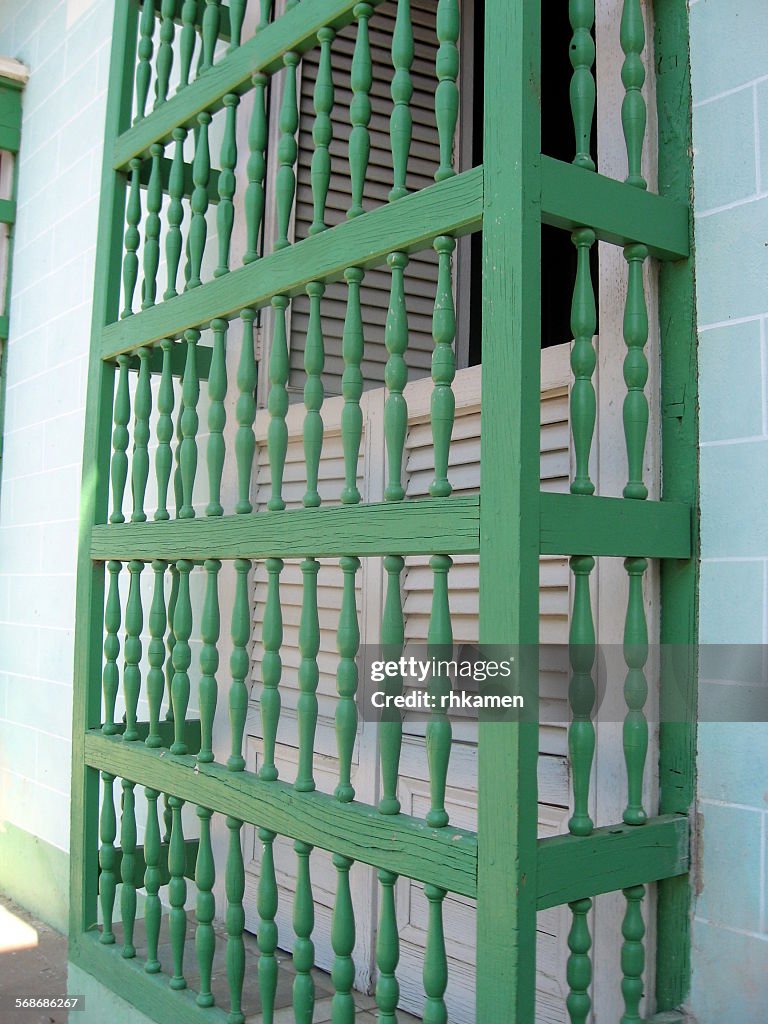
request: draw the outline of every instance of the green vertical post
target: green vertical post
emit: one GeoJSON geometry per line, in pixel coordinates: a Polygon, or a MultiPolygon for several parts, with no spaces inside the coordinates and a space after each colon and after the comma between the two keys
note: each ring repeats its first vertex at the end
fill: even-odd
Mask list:
{"type": "Polygon", "coordinates": [[[73,715],[70,857],[70,948],[76,946],[78,935],[94,925],[97,918],[99,785],[97,770],[85,766],[84,751],[85,730],[99,727],[100,721],[104,591],[104,565],[90,560],[90,527],[107,521],[109,493],[110,435],[115,367],[100,360],[101,332],[105,324],[118,319],[122,256],[121,245],[125,208],[125,177],[113,171],[110,157],[116,136],[131,126],[134,62],[128,57],[136,52],[138,28],[137,10],[133,4],[116,4],[113,26],[109,85],[99,221],[99,237],[111,242],[98,263],[93,308],[91,350],[86,407],[85,453],[78,553],[73,715]]]}
{"type": "MultiPolygon", "coordinates": [[[[538,642],[539,514],[540,295],[540,4],[487,0],[485,14],[484,152],[485,188],[483,243],[483,324],[480,558],[480,643],[524,645],[519,674],[536,672],[535,646],[538,642]]],[[[534,1021],[536,974],[537,763],[538,745],[537,710],[530,686],[527,691],[525,723],[481,721],[479,729],[479,837],[477,937],[477,1019],[485,1024],[530,1024],[534,1021]]]]}

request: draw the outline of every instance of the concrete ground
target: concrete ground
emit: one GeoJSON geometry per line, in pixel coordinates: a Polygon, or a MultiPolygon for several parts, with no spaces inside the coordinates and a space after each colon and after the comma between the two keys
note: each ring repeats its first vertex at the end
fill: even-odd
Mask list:
{"type": "MultiPolygon", "coordinates": [[[[15,1009],[14,1000],[25,996],[64,997],[67,993],[67,939],[6,898],[0,895],[0,1024],[67,1024],[68,1012],[64,1009],[15,1009]]],[[[295,974],[289,953],[280,953],[275,1024],[289,1024],[294,1020],[291,1006],[291,989],[295,974]]],[[[228,1002],[225,963],[226,936],[218,929],[212,988],[218,1005],[226,1007],[228,1002]]],[[[332,984],[328,973],[316,970],[314,974],[316,994],[314,1024],[323,1024],[331,1019],[332,984]]],[[[257,970],[247,970],[242,1004],[249,1024],[258,1024],[261,1020],[257,970]]],[[[184,973],[190,988],[196,989],[198,977],[194,946],[194,916],[189,918],[185,954],[184,973]]],[[[375,1024],[377,1014],[373,997],[356,994],[358,1024],[375,1024]]],[[[167,919],[163,917],[159,954],[163,969],[167,971],[170,958],[167,919]]],[[[258,959],[258,950],[254,936],[246,934],[246,959],[250,965],[258,959]]],[[[138,957],[145,955],[143,922],[137,921],[135,942],[138,957]]],[[[397,1017],[401,1024],[416,1024],[416,1019],[400,1010],[397,1017]]],[[[117,941],[121,942],[120,927],[115,927],[117,941]]],[[[76,1024],[81,1014],[72,1016],[72,1024],[76,1024]]]]}

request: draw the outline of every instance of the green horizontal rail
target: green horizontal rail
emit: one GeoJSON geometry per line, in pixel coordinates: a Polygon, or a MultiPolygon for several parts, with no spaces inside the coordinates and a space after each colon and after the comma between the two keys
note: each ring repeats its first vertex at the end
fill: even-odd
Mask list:
{"type": "Polygon", "coordinates": [[[538,884],[537,907],[539,911],[577,900],[685,874],[689,867],[689,848],[690,828],[688,818],[681,815],[667,815],[649,819],[643,826],[619,825],[598,828],[589,836],[560,835],[538,840],[538,884]]]}
{"type": "MultiPolygon", "coordinates": [[[[479,551],[480,497],[475,495],[350,506],[337,506],[137,524],[99,525],[92,530],[91,557],[95,560],[218,559],[282,557],[339,557],[351,551],[361,557],[391,554],[470,554],[479,551]]],[[[599,556],[688,559],[691,549],[691,514],[686,504],[549,493],[540,493],[540,549],[542,554],[588,554],[599,556]]]]}
{"type": "Polygon", "coordinates": [[[341,803],[325,793],[297,793],[292,786],[281,782],[264,782],[250,772],[232,772],[217,764],[198,764],[192,756],[180,757],[91,731],[85,735],[85,764],[232,817],[323,849],[329,849],[364,863],[474,898],[476,894],[477,838],[473,833],[451,827],[432,829],[421,820],[405,815],[383,815],[367,804],[341,803]]]}
{"type": "Polygon", "coordinates": [[[421,251],[441,234],[463,235],[478,227],[482,217],[483,189],[482,168],[475,168],[372,211],[362,217],[347,221],[155,306],[106,327],[102,335],[102,358],[111,359],[122,353],[167,337],[178,337],[185,329],[198,327],[215,318],[230,318],[246,307],[264,307],[276,293],[293,296],[303,292],[307,284],[315,280],[329,281],[341,278],[348,266],[380,266],[392,251],[421,251]]]}
{"type": "Polygon", "coordinates": [[[543,155],[541,167],[541,190],[542,222],[568,230],[586,226],[591,227],[600,239],[620,246],[637,242],[647,245],[651,254],[662,260],[675,260],[686,258],[690,251],[689,208],[686,204],[639,189],[619,181],[543,155]]]}
{"type": "Polygon", "coordinates": [[[691,509],[687,504],[679,502],[639,501],[621,498],[540,492],[540,550],[542,554],[578,555],[687,559],[691,555],[693,526],[691,509]]]}
{"type": "MultiPolygon", "coordinates": [[[[203,110],[213,111],[222,108],[225,94],[244,92],[250,85],[252,75],[258,71],[273,73],[281,68],[283,55],[287,51],[304,52],[315,45],[318,31],[327,26],[338,29],[353,21],[353,12],[358,0],[304,0],[301,4],[283,15],[233,52],[117,138],[113,155],[114,169],[125,169],[133,157],[146,155],[152,143],[169,141],[173,128],[180,126],[193,127],[197,116],[203,110]]],[[[367,0],[374,6],[383,0],[367,0]]]]}
{"type": "Polygon", "coordinates": [[[146,974],[142,958],[122,958],[122,948],[119,944],[103,945],[99,942],[99,932],[94,931],[78,935],[70,934],[68,959],[153,1020],[161,1022],[173,1021],[173,1024],[228,1024],[229,1014],[217,1005],[203,1009],[196,1005],[196,992],[192,989],[174,990],[169,987],[168,973],[146,974]]]}

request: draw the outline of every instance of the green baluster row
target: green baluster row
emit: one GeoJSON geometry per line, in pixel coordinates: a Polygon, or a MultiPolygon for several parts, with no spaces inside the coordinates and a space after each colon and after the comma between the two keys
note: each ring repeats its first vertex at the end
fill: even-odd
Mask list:
{"type": "Polygon", "coordinates": [[[373,78],[373,73],[369,37],[368,23],[373,11],[371,4],[363,2],[355,5],[354,14],[357,24],[357,31],[351,71],[351,86],[353,94],[350,110],[351,129],[349,139],[349,156],[351,203],[347,216],[352,218],[363,213],[363,197],[371,147],[369,129],[372,110],[370,95],[373,78]]]}
{"type": "Polygon", "coordinates": [[[403,252],[396,252],[389,255],[387,262],[391,269],[391,283],[390,298],[385,327],[385,343],[388,355],[385,371],[385,382],[387,390],[384,412],[384,427],[388,474],[384,497],[388,501],[402,500],[406,494],[401,481],[408,416],[407,404],[403,392],[409,376],[405,356],[408,344],[408,322],[405,298],[404,271],[408,263],[408,255],[403,252]]]}
{"type": "Polygon", "coordinates": [[[237,162],[236,119],[239,96],[234,93],[229,93],[224,96],[223,102],[225,107],[225,124],[220,155],[220,170],[218,182],[219,201],[217,213],[217,228],[219,247],[218,265],[214,272],[215,277],[224,276],[229,270],[231,237],[234,223],[234,198],[236,186],[235,170],[237,162]]]}
{"type": "Polygon", "coordinates": [[[314,927],[314,903],[311,884],[310,865],[311,846],[301,841],[295,841],[294,846],[297,859],[297,873],[293,912],[293,924],[295,935],[293,951],[293,965],[296,971],[293,987],[293,1007],[295,1024],[312,1024],[315,999],[315,990],[314,981],[311,973],[314,966],[314,944],[311,937],[314,927]]]}
{"type": "Polygon", "coordinates": [[[435,98],[435,114],[439,140],[440,154],[440,165],[435,175],[435,180],[439,182],[454,175],[453,160],[453,149],[459,110],[459,93],[457,82],[459,71],[459,56],[458,43],[460,31],[460,14],[458,0],[439,0],[436,26],[439,45],[436,60],[436,71],[438,82],[435,98]]]}
{"type": "Polygon", "coordinates": [[[303,427],[303,437],[307,487],[303,500],[304,507],[318,507],[321,501],[318,489],[318,479],[323,441],[323,422],[321,412],[324,396],[322,376],[325,360],[324,343],[321,319],[321,299],[326,287],[321,282],[311,282],[306,289],[310,302],[309,316],[304,351],[304,366],[306,377],[304,388],[304,402],[306,410],[303,427]]]}
{"type": "Polygon", "coordinates": [[[391,88],[393,106],[390,121],[390,136],[393,166],[393,185],[388,198],[393,201],[406,195],[408,191],[406,186],[407,168],[412,138],[412,118],[410,103],[414,90],[411,73],[414,56],[414,42],[411,15],[410,0],[397,0],[397,11],[391,49],[394,72],[391,88]]]}
{"type": "Polygon", "coordinates": [[[331,974],[334,991],[331,1009],[332,1013],[331,1024],[353,1024],[356,1013],[354,998],[352,993],[355,977],[355,967],[353,957],[356,936],[354,912],[350,886],[350,870],[354,861],[340,854],[333,854],[333,863],[336,869],[337,886],[332,918],[331,941],[334,953],[334,961],[331,974]]]}
{"type": "Polygon", "coordinates": [[[331,44],[336,34],[332,28],[326,27],[317,32],[320,45],[320,55],[318,71],[313,98],[315,117],[313,129],[314,150],[311,161],[311,185],[313,197],[313,221],[309,229],[309,234],[315,234],[325,230],[325,209],[331,174],[331,159],[329,149],[333,136],[331,116],[334,102],[334,91],[332,69],[331,44]]]}
{"type": "MultiPolygon", "coordinates": [[[[402,719],[399,711],[392,706],[383,710],[379,728],[382,797],[379,803],[379,811],[384,814],[397,814],[400,810],[400,802],[397,796],[397,789],[402,741],[402,719]]],[[[404,566],[404,558],[396,555],[389,555],[384,558],[384,566],[387,576],[387,584],[381,631],[382,653],[384,660],[399,662],[404,646],[404,617],[401,586],[401,578],[404,566]]],[[[387,695],[396,696],[403,692],[403,677],[399,674],[388,676],[383,685],[387,695]]]]}
{"type": "Polygon", "coordinates": [[[356,574],[360,566],[360,559],[354,556],[346,556],[339,559],[343,575],[343,594],[337,634],[337,648],[339,655],[337,678],[338,699],[335,720],[339,766],[339,781],[335,791],[335,797],[343,803],[354,800],[355,792],[351,782],[352,759],[357,731],[358,717],[356,698],[358,683],[358,672],[356,660],[360,642],[360,630],[358,618],[356,596],[356,574]]]}
{"type": "Polygon", "coordinates": [[[576,152],[573,161],[577,166],[594,172],[595,164],[591,154],[591,140],[596,98],[596,85],[593,70],[595,59],[595,45],[593,34],[595,19],[595,0],[569,0],[569,14],[572,36],[569,53],[573,72],[570,83],[570,101],[574,130],[576,152]]]}
{"type": "MultiPolygon", "coordinates": [[[[427,824],[435,828],[444,827],[449,821],[445,807],[445,796],[452,739],[452,727],[442,701],[451,691],[451,682],[445,671],[438,668],[429,681],[429,694],[433,705],[426,728],[426,745],[430,782],[431,807],[426,817],[427,824]]],[[[448,592],[448,573],[453,561],[448,555],[434,555],[430,560],[433,583],[433,596],[428,635],[429,660],[437,662],[451,659],[453,641],[448,592]]]]}
{"type": "Polygon", "coordinates": [[[300,692],[297,703],[298,737],[298,766],[295,788],[300,792],[309,792],[315,789],[313,766],[314,745],[318,711],[318,705],[316,693],[319,677],[319,671],[317,658],[320,644],[320,633],[317,592],[320,564],[315,558],[308,558],[301,561],[302,582],[302,605],[299,632],[299,649],[301,657],[298,678],[300,692]]]}
{"type": "Polygon", "coordinates": [[[248,264],[258,259],[265,204],[266,151],[268,134],[268,126],[266,104],[266,90],[268,79],[264,73],[258,71],[252,78],[254,101],[248,136],[249,157],[247,163],[247,174],[248,184],[245,196],[246,240],[246,251],[244,257],[244,263],[248,264]]]}
{"type": "Polygon", "coordinates": [[[123,930],[123,938],[122,957],[133,958],[137,954],[133,942],[137,904],[136,867],[137,834],[135,806],[135,783],[121,779],[122,793],[121,824],[120,832],[121,860],[121,888],[120,905],[123,930]]]}

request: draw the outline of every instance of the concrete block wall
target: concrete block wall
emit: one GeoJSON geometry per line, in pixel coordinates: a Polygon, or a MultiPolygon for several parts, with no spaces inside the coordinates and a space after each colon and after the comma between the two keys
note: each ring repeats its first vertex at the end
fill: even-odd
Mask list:
{"type": "Polygon", "coordinates": [[[64,893],[58,883],[61,872],[46,872],[43,865],[68,850],[75,567],[87,365],[112,6],[109,0],[0,0],[0,53],[21,59],[32,71],[24,99],[7,379],[3,474],[0,501],[0,848],[7,851],[0,879],[18,877],[11,861],[26,856],[24,837],[36,836],[32,849],[44,851],[38,883],[50,917],[62,921],[64,893]]]}
{"type": "MultiPolygon", "coordinates": [[[[700,635],[702,643],[768,643],[768,178],[768,5],[762,0],[691,0],[691,26],[694,154],[700,378],[702,547],[700,635]]],[[[768,923],[766,857],[768,834],[768,723],[726,724],[710,722],[699,725],[699,810],[702,829],[694,926],[692,1010],[699,1024],[733,1020],[753,1024],[765,1020],[768,991],[768,923]]]]}

